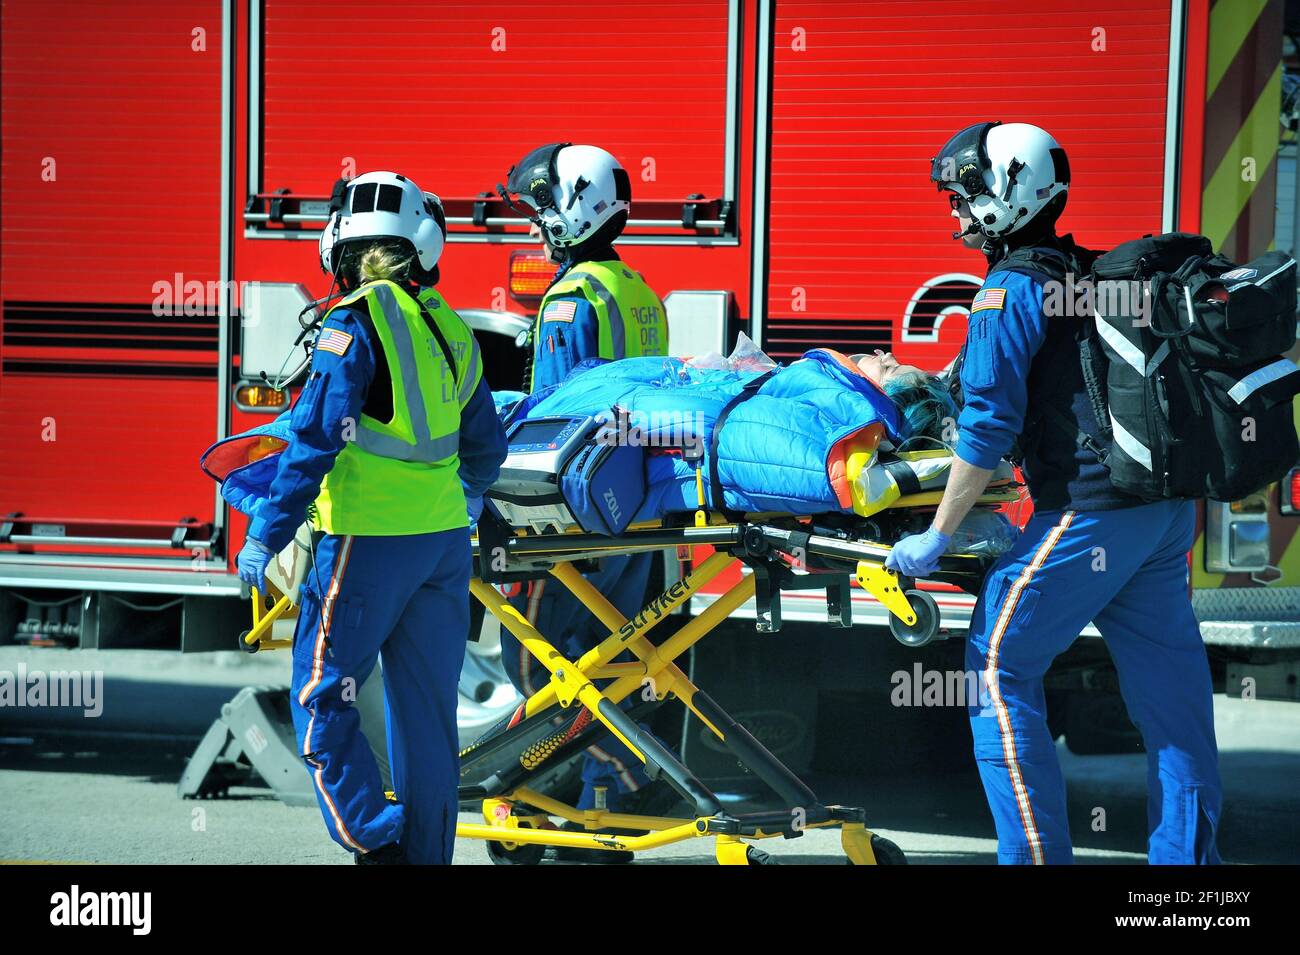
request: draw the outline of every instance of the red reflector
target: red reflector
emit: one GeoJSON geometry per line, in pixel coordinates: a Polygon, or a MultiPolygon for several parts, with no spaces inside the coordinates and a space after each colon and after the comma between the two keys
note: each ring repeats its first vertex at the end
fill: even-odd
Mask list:
{"type": "Polygon", "coordinates": [[[1288,475],[1286,486],[1288,493],[1290,508],[1296,511],[1300,511],[1300,469],[1295,469],[1288,475]]]}
{"type": "Polygon", "coordinates": [[[540,252],[516,250],[512,252],[509,261],[509,288],[511,296],[517,300],[540,300],[551,283],[557,266],[548,261],[544,253],[540,252]]]}
{"type": "Polygon", "coordinates": [[[1207,296],[1208,299],[1218,303],[1227,303],[1229,299],[1229,295],[1225,287],[1216,285],[1212,287],[1207,296]]]}

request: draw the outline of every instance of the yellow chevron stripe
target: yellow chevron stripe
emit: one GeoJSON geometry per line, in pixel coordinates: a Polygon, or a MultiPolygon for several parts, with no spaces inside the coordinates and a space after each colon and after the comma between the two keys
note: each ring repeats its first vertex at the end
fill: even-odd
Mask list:
{"type": "Polygon", "coordinates": [[[1203,191],[1203,211],[1202,232],[1210,239],[1214,250],[1220,248],[1258,184],[1273,163],[1278,143],[1278,116],[1280,111],[1282,67],[1280,61],[1235,139],[1203,191]],[[1243,181],[1243,159],[1252,158],[1255,163],[1255,178],[1250,181],[1243,181]]]}
{"type": "Polygon", "coordinates": [[[1210,40],[1207,61],[1206,100],[1210,98],[1228,70],[1260,15],[1268,5],[1269,0],[1220,0],[1210,12],[1209,33],[1210,40]]]}

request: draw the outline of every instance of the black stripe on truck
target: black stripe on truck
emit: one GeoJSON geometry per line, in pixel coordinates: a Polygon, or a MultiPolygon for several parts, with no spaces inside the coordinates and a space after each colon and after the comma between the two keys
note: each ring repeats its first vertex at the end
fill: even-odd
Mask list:
{"type": "MultiPolygon", "coordinates": [[[[84,359],[59,357],[7,357],[0,368],[4,375],[49,375],[83,377],[138,377],[195,380],[216,380],[219,342],[219,318],[215,308],[204,306],[201,314],[185,314],[181,305],[177,315],[156,314],[152,304],[9,301],[3,303],[3,346],[10,347],[69,349],[82,354],[110,348],[141,353],[126,360],[84,359]],[[159,352],[193,353],[200,361],[172,362],[152,357],[159,352]],[[205,352],[212,357],[210,362],[201,360],[205,352]]],[[[230,355],[240,354],[240,322],[237,314],[230,321],[230,355]]]]}
{"type": "Polygon", "coordinates": [[[74,361],[53,361],[15,358],[4,360],[0,372],[5,376],[33,375],[69,377],[138,377],[195,380],[217,380],[217,365],[206,365],[171,363],[78,362],[74,361]]]}

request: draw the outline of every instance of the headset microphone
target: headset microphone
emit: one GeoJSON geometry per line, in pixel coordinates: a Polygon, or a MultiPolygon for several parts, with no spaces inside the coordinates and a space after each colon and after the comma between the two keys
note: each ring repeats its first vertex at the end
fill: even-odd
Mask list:
{"type": "Polygon", "coordinates": [[[978,220],[972,220],[971,224],[962,232],[954,232],[952,235],[953,240],[960,240],[966,236],[977,232],[981,229],[978,220]]]}

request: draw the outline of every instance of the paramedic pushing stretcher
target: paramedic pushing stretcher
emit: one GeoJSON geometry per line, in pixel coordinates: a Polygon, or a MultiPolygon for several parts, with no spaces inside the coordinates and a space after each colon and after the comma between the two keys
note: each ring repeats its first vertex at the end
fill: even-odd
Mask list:
{"type": "Polygon", "coordinates": [[[957,133],[934,160],[931,177],[949,197],[962,230],[954,235],[987,255],[991,272],[972,303],[966,344],[958,365],[964,399],[953,471],[930,529],[897,543],[886,565],[912,577],[932,573],[947,540],[988,482],[992,470],[1020,437],[1025,473],[1035,510],[1018,543],[992,566],[974,611],[968,635],[967,667],[981,674],[979,702],[970,709],[975,755],[998,834],[1000,863],[1071,863],[1072,851],[1063,778],[1046,718],[1043,679],[1050,664],[1092,620],[1102,634],[1115,663],[1128,713],[1141,732],[1148,758],[1149,862],[1201,865],[1220,862],[1215,839],[1221,804],[1209,665],[1188,592],[1186,555],[1192,545],[1196,515],[1192,500],[1145,501],[1117,491],[1094,453],[1076,441],[1079,433],[1098,435],[1071,319],[1044,315],[1044,284],[1062,274],[1087,275],[1090,254],[1054,231],[1070,183],[1067,156],[1051,136],[1033,125],[982,123],[957,133]]]}
{"type": "Polygon", "coordinates": [[[321,265],[348,293],[324,318],[309,376],[291,416],[292,441],[282,454],[268,500],[250,523],[247,543],[238,560],[241,579],[260,588],[269,556],[286,546],[308,513],[323,535],[314,548],[314,565],[303,585],[293,647],[291,705],[300,754],[308,766],[328,832],[363,864],[448,864],[453,853],[458,785],[457,689],[469,623],[470,520],[505,456],[505,441],[471,331],[432,287],[446,232],[440,202],[400,175],[372,172],[350,182],[341,210],[332,215],[320,239],[321,265]],[[379,770],[352,701],[382,656],[390,764],[397,801],[387,800],[379,770]]]}
{"type": "MultiPolygon", "coordinates": [[[[638,273],[622,262],[612,244],[626,226],[632,192],[628,173],[608,151],[593,146],[558,143],[536,148],[510,170],[506,185],[497,187],[505,201],[533,224],[531,234],[541,240],[558,271],[541,304],[532,334],[533,357],[525,386],[531,394],[557,384],[584,360],[668,355],[668,332],[664,304],[638,273]]],[[[511,603],[570,659],[576,659],[607,636],[603,628],[568,590],[550,580],[533,581],[511,603]]],[[[596,788],[604,788],[608,810],[629,813],[647,808],[629,803],[625,796],[645,789],[648,782],[641,761],[611,735],[590,747],[584,757],[583,790],[577,808],[594,809],[596,788]]],[[[653,553],[604,558],[599,569],[586,578],[627,618],[643,606],[653,553]]],[[[520,692],[531,696],[549,681],[549,671],[503,629],[502,648],[505,669],[520,692]]],[[[575,861],[610,862],[628,861],[633,854],[602,850],[562,849],[556,855],[575,861]]]]}

